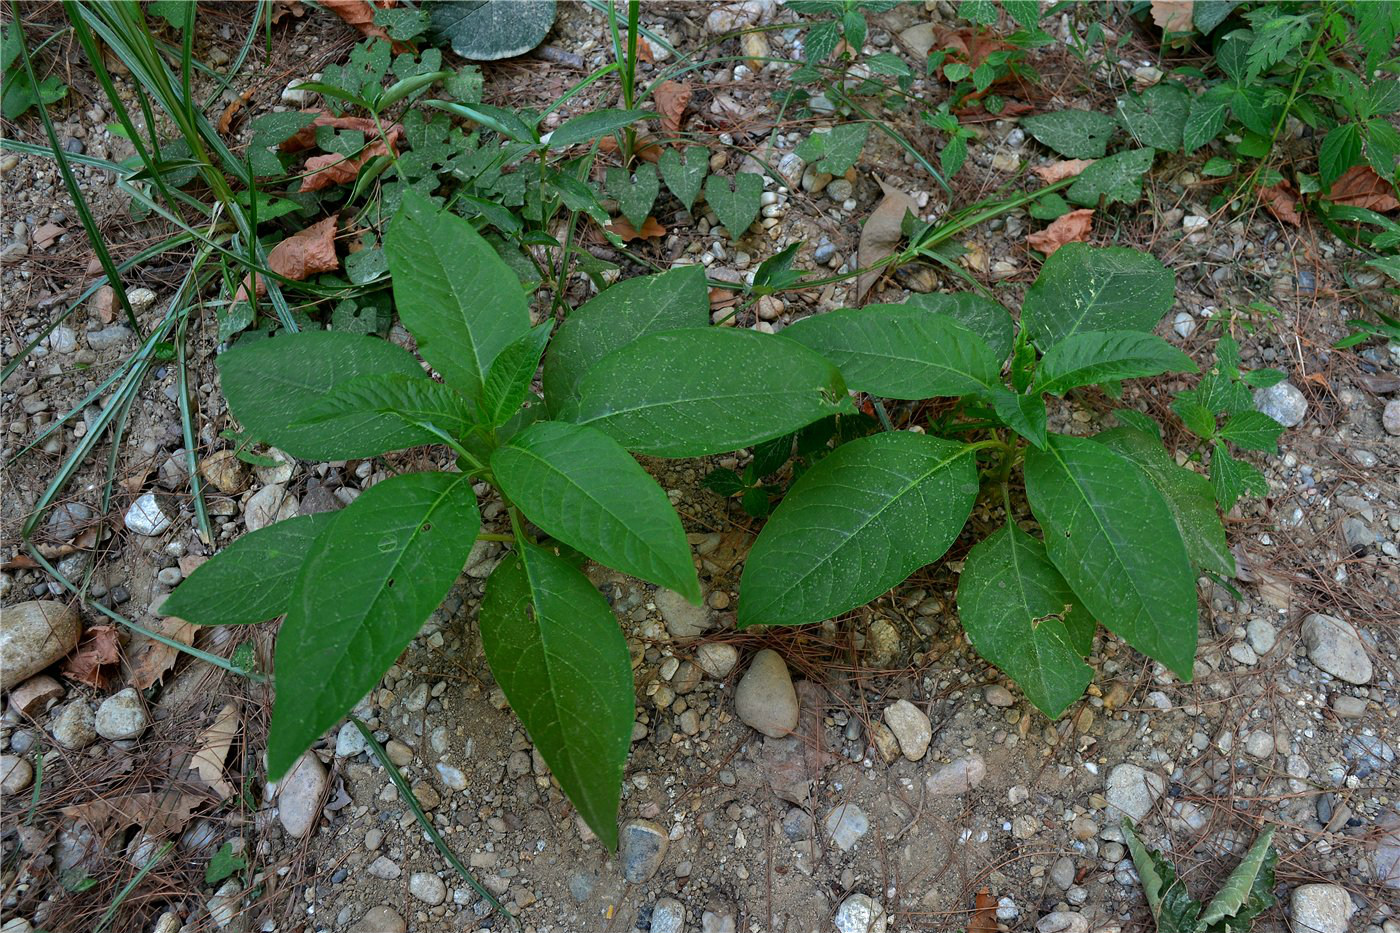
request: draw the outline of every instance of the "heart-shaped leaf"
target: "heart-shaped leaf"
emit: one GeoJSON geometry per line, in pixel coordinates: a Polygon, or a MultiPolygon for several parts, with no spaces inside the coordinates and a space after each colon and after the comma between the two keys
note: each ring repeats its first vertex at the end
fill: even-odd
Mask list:
{"type": "Polygon", "coordinates": [[[608,195],[617,201],[623,214],[635,229],[641,230],[655,202],[660,188],[656,166],[646,162],[637,165],[634,173],[629,173],[626,169],[618,167],[608,167],[606,171],[606,187],[608,195]]]}
{"type": "Polygon", "coordinates": [[[739,239],[758,215],[760,209],[763,186],[763,176],[754,173],[742,172],[731,178],[713,175],[706,178],[704,188],[707,203],[711,206],[727,231],[731,240],[739,239]]]}
{"type": "Polygon", "coordinates": [[[1140,148],[1099,159],[1080,173],[1065,194],[1071,202],[1090,207],[1096,207],[1102,198],[1106,203],[1121,202],[1127,204],[1134,204],[1140,199],[1143,177],[1152,166],[1157,151],[1150,148],[1140,148]]]}
{"type": "Polygon", "coordinates": [[[689,211],[699,194],[709,170],[709,154],[707,148],[700,146],[690,146],[681,151],[667,148],[659,159],[660,174],[668,189],[689,211]]]}
{"type": "Polygon", "coordinates": [[[1095,112],[1071,109],[1062,111],[1024,117],[1020,121],[1020,125],[1040,142],[1067,158],[1097,159],[1105,155],[1108,141],[1118,126],[1111,116],[1095,112]]]}
{"type": "Polygon", "coordinates": [[[1182,147],[1183,131],[1192,102],[1186,90],[1174,85],[1160,84],[1149,88],[1140,95],[1132,94],[1120,99],[1117,104],[1118,119],[1137,144],[1163,151],[1174,151],[1182,147]]]}

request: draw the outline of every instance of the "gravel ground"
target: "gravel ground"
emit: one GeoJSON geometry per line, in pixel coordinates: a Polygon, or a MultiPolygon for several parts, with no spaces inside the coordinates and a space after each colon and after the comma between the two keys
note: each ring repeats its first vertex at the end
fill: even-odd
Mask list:
{"type": "MultiPolygon", "coordinates": [[[[1146,930],[1151,923],[1117,824],[1126,813],[1176,861],[1193,892],[1204,897],[1264,826],[1277,826],[1279,903],[1255,928],[1400,933],[1400,797],[1396,766],[1400,608],[1400,345],[1333,350],[1362,289],[1383,300],[1374,280],[1341,275],[1358,257],[1319,227],[1284,228],[1262,211],[1215,217],[1206,206],[1216,188],[1164,156],[1138,210],[1108,211],[1091,241],[1148,248],[1178,274],[1177,301],[1161,333],[1207,360],[1220,314],[1262,300],[1279,310],[1241,334],[1246,365],[1283,368],[1290,381],[1258,402],[1288,424],[1279,457],[1256,457],[1272,493],[1239,505],[1227,523],[1241,572],[1232,589],[1203,581],[1197,677],[1187,686],[1101,631],[1088,695],[1057,722],[1047,721],[968,647],[952,609],[960,552],[849,617],[796,631],[736,633],[732,609],[754,522],[700,488],[704,462],[649,463],[687,521],[706,593],[704,608],[600,569],[593,577],[623,620],[636,672],[638,715],[622,804],[624,849],[611,858],[575,817],[489,675],[476,637],[475,606],[501,546],[480,544],[446,604],[358,710],[406,777],[435,826],[483,884],[533,931],[618,930],[796,933],[964,929],[974,903],[990,905],[999,929],[1065,933],[1146,930]]],[[[3,503],[5,638],[25,636],[38,668],[3,667],[9,707],[0,726],[4,932],[88,930],[124,883],[172,840],[120,915],[131,930],[505,930],[509,925],[444,863],[352,726],[327,736],[277,789],[261,781],[268,693],[186,657],[150,689],[128,689],[153,645],[127,632],[100,688],[40,671],[72,650],[99,649],[101,614],[67,608],[59,585],[20,559],[18,525],[91,418],[61,430],[6,471],[3,503]],[[251,867],[210,884],[204,867],[220,848],[251,867]],[[209,774],[191,754],[218,747],[234,754],[209,774]]],[[[92,570],[91,595],[129,618],[220,654],[269,659],[272,629],[188,631],[158,613],[162,597],[214,549],[196,534],[179,430],[176,372],[166,364],[142,387],[119,451],[115,498],[101,505],[102,456],[68,486],[42,537],[70,574],[92,570]]],[[[930,218],[947,204],[890,143],[875,133],[851,179],[769,186],[772,225],[734,245],[706,235],[715,217],[662,216],[671,235],[645,245],[658,261],[705,261],[713,278],[739,277],[789,241],[805,240],[809,265],[852,269],[858,225],[881,197],[875,175],[911,193],[930,218]]],[[[421,451],[378,461],[245,467],[223,452],[228,418],[213,374],[213,323],[194,334],[192,388],[218,546],[279,517],[338,508],[394,470],[446,464],[421,451]]],[[[88,254],[51,162],[6,154],[2,157],[4,354],[6,361],[84,286],[88,254]],[[70,229],[46,247],[33,236],[46,223],[70,229]]],[[[80,400],[135,344],[134,334],[85,307],[3,385],[5,460],[80,400]]],[[[790,152],[814,126],[773,126],[769,93],[785,71],[738,66],[700,71],[695,110],[745,148],[790,152]]],[[[1015,307],[1038,266],[1023,244],[1030,218],[1015,214],[972,231],[962,262],[1015,307]]],[[[1010,122],[986,122],[958,183],[959,204],[1006,183],[1019,160],[1051,161],[1010,122]]],[[[792,15],[756,0],[741,4],[647,9],[642,21],[686,49],[734,27],[792,15]]],[[[259,81],[275,93],[314,55],[344,54],[344,30],[315,13],[291,24],[259,81]]],[[[796,318],[849,303],[849,284],[759,305],[734,324],[774,332],[796,318]]],[[[593,67],[606,61],[605,35],[584,9],[565,4],[550,43],[593,67]]],[[[117,250],[128,256],[146,235],[99,173],[78,169],[117,250]]],[[[92,154],[125,156],[91,94],[59,124],[60,135],[92,154]]],[[[165,310],[183,269],[174,261],[140,269],[132,286],[146,326],[165,310]]],[[[492,93],[519,104],[552,64],[531,57],[490,72],[492,93]]],[[[1060,430],[1087,433],[1110,422],[1111,400],[1091,393],[1053,413],[1060,430]]],[[[947,12],[934,3],[878,17],[868,43],[886,49],[900,27],[947,12]]],[[[869,301],[954,285],[926,268],[880,283],[869,301]]],[[[1176,384],[1166,378],[1129,390],[1128,400],[1162,412],[1176,384]]],[[[1053,48],[1043,53],[1046,80],[1079,65],[1053,48]]],[[[775,55],[792,54],[793,33],[766,33],[775,55]]]]}

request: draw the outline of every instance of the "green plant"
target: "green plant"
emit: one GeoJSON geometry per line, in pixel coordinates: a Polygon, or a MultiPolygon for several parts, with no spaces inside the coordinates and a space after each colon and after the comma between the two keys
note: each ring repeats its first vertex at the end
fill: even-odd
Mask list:
{"type": "Polygon", "coordinates": [[[1277,902],[1273,892],[1278,854],[1272,843],[1275,829],[1271,826],[1261,833],[1239,864],[1226,879],[1210,902],[1204,905],[1190,895],[1172,864],[1159,852],[1146,847],[1128,818],[1123,818],[1121,825],[1150,910],[1159,933],[1248,933],[1255,918],[1277,902]]]}
{"type": "MultiPolygon", "coordinates": [[[[23,41],[19,28],[13,23],[6,23],[0,38],[0,68],[3,72],[3,101],[0,107],[6,120],[15,120],[41,101],[45,104],[56,103],[68,93],[68,86],[56,76],[48,76],[34,83],[22,59],[23,41]]],[[[35,56],[43,45],[33,50],[30,54],[35,56]]],[[[62,34],[55,33],[45,44],[62,34]]]]}

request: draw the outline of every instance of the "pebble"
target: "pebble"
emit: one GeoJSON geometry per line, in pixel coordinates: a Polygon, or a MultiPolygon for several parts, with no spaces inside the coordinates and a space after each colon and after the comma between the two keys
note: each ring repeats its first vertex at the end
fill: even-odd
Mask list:
{"type": "Polygon", "coordinates": [[[238,913],[241,890],[240,883],[233,881],[228,881],[219,888],[216,893],[205,902],[206,908],[216,927],[222,929],[228,927],[233,921],[238,913]]]}
{"type": "Polygon", "coordinates": [[[91,704],[79,697],[63,707],[59,713],[53,717],[50,726],[50,731],[56,741],[65,748],[72,750],[82,749],[93,743],[97,737],[95,726],[95,714],[91,704]]]}
{"type": "Polygon", "coordinates": [[[832,259],[835,254],[835,245],[828,241],[819,244],[814,251],[813,256],[813,261],[819,265],[825,265],[832,259]]]}
{"type": "Polygon", "coordinates": [[[1291,899],[1293,928],[1311,933],[1346,933],[1351,916],[1356,910],[1347,891],[1342,886],[1331,884],[1305,884],[1294,889],[1291,899]]]}
{"type": "Polygon", "coordinates": [[[837,178],[828,183],[825,189],[826,196],[834,202],[841,203],[852,197],[853,187],[852,183],[843,178],[837,178]]]}
{"type": "Polygon", "coordinates": [[[381,905],[370,909],[358,922],[349,928],[348,933],[406,933],[407,927],[405,920],[387,906],[381,905]]]}
{"type": "Polygon", "coordinates": [[[1382,421],[1384,430],[1390,435],[1400,435],[1400,399],[1393,399],[1387,402],[1383,410],[1382,421]]]}
{"type": "Polygon", "coordinates": [[[460,769],[439,761],[435,767],[445,787],[451,790],[458,791],[465,790],[468,785],[467,777],[460,769]]]}
{"type": "Polygon", "coordinates": [[[154,291],[146,287],[138,287],[127,292],[127,299],[134,313],[138,316],[149,310],[154,306],[157,297],[154,291]]]}
{"type": "Polygon", "coordinates": [[[1156,800],[1165,791],[1165,781],[1161,775],[1147,771],[1136,765],[1124,763],[1114,767],[1108,775],[1105,794],[1110,815],[1115,823],[1121,816],[1127,816],[1135,823],[1140,823],[1149,812],[1156,800]]]}
{"type": "Polygon", "coordinates": [[[86,337],[89,347],[96,351],[100,351],[120,346],[134,337],[134,333],[126,324],[114,324],[103,329],[87,333],[86,337]]]}
{"type": "Polygon", "coordinates": [[[1270,756],[1274,751],[1274,738],[1268,731],[1258,730],[1249,734],[1244,741],[1244,749],[1246,754],[1257,759],[1264,759],[1270,756]]]}
{"type": "Polygon", "coordinates": [[[841,903],[834,917],[835,926],[842,933],[885,933],[887,926],[887,915],[879,902],[864,894],[852,894],[841,903]]]}
{"type": "Polygon", "coordinates": [[[984,697],[989,704],[995,707],[1004,708],[1012,706],[1014,702],[1014,697],[1008,689],[1001,685],[991,685],[984,689],[984,697]]]}
{"type": "Polygon", "coordinates": [[[104,738],[116,741],[136,738],[146,729],[149,719],[139,693],[133,687],[127,687],[102,702],[98,708],[95,718],[95,728],[97,733],[104,738]]]}
{"type": "Polygon", "coordinates": [[[679,901],[673,898],[659,898],[653,906],[650,933],[684,933],[685,919],[685,908],[679,901]]]}
{"type": "Polygon", "coordinates": [[[1088,933],[1090,928],[1087,918],[1077,912],[1065,911],[1054,911],[1042,917],[1036,922],[1035,929],[1040,933],[1088,933]]]}
{"type": "Polygon", "coordinates": [[[1189,338],[1195,330],[1197,326],[1195,319],[1188,311],[1180,311],[1174,316],[1173,323],[1173,330],[1183,339],[1189,338]]]}
{"type": "Polygon", "coordinates": [[[79,615],[71,606],[55,601],[27,601],[5,607],[0,614],[0,688],[9,689],[28,679],[67,655],[78,643],[82,627],[79,615]]]}
{"type": "Polygon", "coordinates": [[[832,809],[825,818],[823,824],[828,838],[843,851],[849,851],[869,831],[869,819],[858,805],[852,803],[840,805],[832,809]]]}
{"type": "Polygon", "coordinates": [[[917,761],[924,757],[932,738],[931,720],[924,712],[907,700],[901,699],[887,707],[884,712],[884,720],[895,737],[905,758],[911,761],[917,761]]]}
{"type": "Polygon", "coordinates": [[[33,779],[33,766],[27,759],[13,754],[2,754],[0,758],[0,795],[10,796],[21,792],[29,787],[33,779]]]}
{"type": "Polygon", "coordinates": [[[693,605],[682,595],[674,591],[662,588],[657,591],[654,598],[655,605],[662,616],[668,632],[679,643],[683,644],[693,640],[713,626],[709,611],[703,606],[693,605]]]}
{"type": "Polygon", "coordinates": [[[248,481],[248,466],[236,457],[233,451],[223,450],[210,455],[201,461],[198,468],[201,476],[223,494],[234,495],[243,491],[248,481]]]}
{"type": "Polygon", "coordinates": [[[1286,427],[1294,427],[1303,421],[1307,412],[1308,403],[1303,393],[1288,381],[1282,381],[1270,387],[1258,389],[1254,394],[1255,408],[1286,427]]]}
{"type": "Polygon", "coordinates": [[[1252,649],[1260,656],[1268,654],[1273,648],[1276,643],[1277,634],[1273,625],[1264,619],[1252,619],[1247,624],[1246,628],[1247,638],[1252,649]]]}
{"type": "Polygon", "coordinates": [[[278,817],[285,831],[294,838],[303,838],[310,834],[315,827],[321,811],[321,800],[326,787],[328,776],[325,767],[313,753],[306,751],[279,784],[278,795],[278,817]]]}
{"type": "Polygon", "coordinates": [[[81,502],[71,502],[61,504],[53,509],[47,521],[48,532],[57,540],[66,542],[77,536],[94,516],[93,510],[81,502]]]}
{"type": "Polygon", "coordinates": [[[964,793],[978,786],[987,774],[986,764],[980,755],[973,753],[941,767],[926,779],[925,785],[928,793],[934,796],[950,796],[964,793]]]}
{"type": "Polygon", "coordinates": [[[154,493],[145,493],[137,498],[128,509],[124,518],[125,527],[132,532],[145,536],[154,536],[160,534],[170,527],[172,519],[163,500],[154,493]]]}
{"type": "Polygon", "coordinates": [[[1303,620],[1302,638],[1308,652],[1309,659],[1319,668],[1349,683],[1360,685],[1370,682],[1373,673],[1372,664],[1357,632],[1350,624],[1336,617],[1320,613],[1312,613],[1303,620]]]}
{"type": "Polygon", "coordinates": [[[736,933],[736,920],[731,914],[714,912],[708,910],[703,912],[701,920],[701,933],[736,933]]]}
{"type": "Polygon", "coordinates": [[[414,897],[430,906],[436,906],[444,902],[447,894],[446,885],[437,874],[429,872],[414,872],[411,876],[409,882],[409,891],[414,897]]]}
{"type": "Polygon", "coordinates": [[[76,334],[71,328],[64,326],[58,326],[53,329],[48,337],[50,347],[54,352],[65,354],[73,352],[77,346],[76,334]]]}
{"type": "Polygon", "coordinates": [[[756,654],[739,682],[735,692],[735,710],[740,719],[750,726],[768,736],[778,738],[789,734],[796,729],[798,722],[798,701],[787,667],[781,656],[771,649],[763,649],[756,654]]]}
{"type": "Polygon", "coordinates": [[[632,820],[621,827],[619,854],[622,861],[622,875],[630,883],[641,883],[647,881],[656,873],[663,861],[669,845],[669,839],[664,829],[656,823],[645,820],[632,820]]]}
{"type": "Polygon", "coordinates": [[[381,855],[368,865],[367,871],[371,876],[385,880],[397,880],[400,876],[401,870],[397,864],[386,856],[381,855]]]}
{"type": "Polygon", "coordinates": [[[366,751],[368,747],[366,740],[353,722],[347,722],[341,726],[337,733],[335,747],[335,756],[340,757],[352,757],[366,751]]]}
{"type": "Polygon", "coordinates": [[[1049,871],[1049,877],[1052,883],[1062,890],[1068,890],[1074,883],[1076,875],[1076,868],[1073,860],[1067,856],[1062,856],[1053,863],[1049,871]]]}
{"type": "Polygon", "coordinates": [[[279,521],[294,517],[298,514],[297,498],[288,494],[282,484],[270,484],[260,489],[249,498],[245,506],[244,521],[249,532],[255,531],[279,521]]]}
{"type": "Polygon", "coordinates": [[[1340,718],[1357,719],[1364,717],[1369,704],[1367,700],[1342,694],[1333,696],[1331,704],[1334,713],[1340,718]]]}

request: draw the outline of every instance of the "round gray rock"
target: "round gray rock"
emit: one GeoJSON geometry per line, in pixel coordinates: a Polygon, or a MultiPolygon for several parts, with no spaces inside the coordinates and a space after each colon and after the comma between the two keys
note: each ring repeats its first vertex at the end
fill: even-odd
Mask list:
{"type": "Polygon", "coordinates": [[[288,775],[280,782],[278,794],[278,817],[286,832],[295,838],[303,838],[313,830],[320,814],[320,802],[327,783],[327,771],[315,754],[307,752],[293,766],[288,775]]]}
{"type": "Polygon", "coordinates": [[[1356,910],[1347,891],[1340,886],[1331,884],[1307,884],[1300,886],[1293,891],[1291,899],[1293,928],[1311,933],[1346,933],[1351,916],[1356,910]]]}
{"type": "Polygon", "coordinates": [[[159,535],[170,527],[172,520],[171,514],[173,511],[165,501],[154,493],[145,493],[136,499],[128,509],[124,518],[126,528],[135,533],[146,536],[159,535]]]}
{"type": "Polygon", "coordinates": [[[951,796],[964,793],[978,786],[987,774],[986,764],[980,755],[973,753],[966,757],[957,759],[941,767],[926,779],[926,789],[929,794],[935,796],[951,796]]]}
{"type": "Polygon", "coordinates": [[[1161,775],[1147,771],[1136,765],[1124,763],[1114,767],[1108,775],[1105,794],[1111,818],[1115,820],[1126,815],[1139,824],[1149,812],[1156,800],[1165,790],[1165,780],[1161,775]]]}
{"type": "Polygon", "coordinates": [[[724,643],[708,643],[700,646],[696,651],[696,663],[705,673],[714,678],[721,680],[727,677],[737,664],[739,656],[737,648],[732,645],[724,643]]]}
{"type": "Polygon", "coordinates": [[[442,903],[446,898],[446,885],[435,873],[427,872],[416,872],[411,875],[409,883],[409,890],[417,899],[430,906],[436,906],[442,903]]]}
{"type": "Polygon", "coordinates": [[[884,710],[884,721],[894,735],[905,758],[911,761],[917,761],[924,757],[932,738],[932,733],[930,719],[925,713],[906,699],[900,699],[884,710]]]}
{"type": "Polygon", "coordinates": [[[842,933],[885,933],[888,924],[887,915],[879,902],[864,894],[852,894],[841,903],[834,918],[835,927],[842,933]]]}
{"type": "Polygon", "coordinates": [[[137,738],[146,728],[149,720],[140,696],[134,688],[128,687],[103,701],[96,712],[95,727],[97,733],[104,738],[111,740],[120,740],[137,738]]]}
{"type": "Polygon", "coordinates": [[[19,793],[28,788],[33,778],[33,767],[27,759],[11,754],[0,755],[0,793],[7,796],[19,793]]]}
{"type": "Polygon", "coordinates": [[[669,845],[669,839],[665,830],[655,823],[645,820],[634,820],[627,823],[621,828],[619,853],[622,863],[622,873],[627,882],[638,883],[647,881],[656,873],[663,861],[669,845]]]}
{"type": "Polygon", "coordinates": [[[1400,399],[1392,399],[1384,406],[1382,419],[1384,431],[1392,435],[1400,435],[1400,399]]]}
{"type": "Polygon", "coordinates": [[[404,919],[389,907],[381,905],[370,909],[362,919],[349,928],[348,933],[406,933],[407,927],[404,919]]]}
{"type": "Polygon", "coordinates": [[[663,619],[669,634],[679,643],[686,643],[700,636],[712,626],[712,620],[708,611],[703,605],[697,606],[689,602],[682,594],[662,587],[657,592],[654,598],[654,602],[663,619]]]}
{"type": "Polygon", "coordinates": [[[1371,680],[1373,672],[1372,664],[1361,638],[1353,627],[1342,619],[1321,613],[1312,613],[1303,620],[1302,638],[1308,652],[1309,659],[1319,668],[1346,682],[1358,685],[1366,684],[1371,680]]]}
{"type": "Polygon", "coordinates": [[[735,694],[735,710],[742,721],[767,736],[778,738],[788,735],[797,728],[799,712],[797,696],[786,665],[781,656],[771,649],[764,649],[756,654],[737,686],[735,694]]]}
{"type": "Polygon", "coordinates": [[[1287,381],[1283,381],[1267,388],[1258,389],[1254,394],[1255,408],[1286,427],[1294,427],[1303,421],[1307,413],[1308,403],[1301,391],[1287,381]]]}
{"type": "Polygon", "coordinates": [[[51,722],[50,731],[56,741],[65,748],[72,750],[85,748],[96,740],[95,715],[92,706],[84,699],[79,698],[64,706],[51,722]]]}
{"type": "Polygon", "coordinates": [[[651,933],[684,933],[685,923],[685,910],[683,905],[677,900],[673,898],[660,898],[653,907],[650,929],[651,933]]]}
{"type": "Polygon", "coordinates": [[[78,613],[68,605],[55,601],[28,601],[5,607],[0,613],[0,688],[9,689],[61,659],[77,645],[81,632],[81,623],[78,613]]]}

